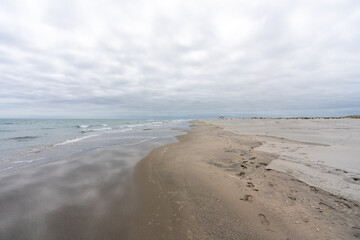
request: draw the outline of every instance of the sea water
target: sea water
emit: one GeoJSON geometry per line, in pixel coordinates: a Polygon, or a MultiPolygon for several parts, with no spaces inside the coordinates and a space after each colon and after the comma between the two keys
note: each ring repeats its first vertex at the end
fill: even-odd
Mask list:
{"type": "Polygon", "coordinates": [[[185,133],[171,128],[188,128],[189,122],[182,120],[88,120],[2,119],[0,125],[0,239],[14,240],[21,239],[47,240],[53,239],[127,239],[128,232],[131,227],[131,219],[137,210],[136,200],[137,192],[133,177],[134,166],[154,148],[177,141],[174,137],[185,133]]]}
{"type": "Polygon", "coordinates": [[[163,138],[177,134],[169,129],[175,127],[185,127],[188,121],[180,120],[155,120],[151,119],[143,120],[120,120],[98,119],[0,119],[0,172],[25,166],[33,163],[40,162],[54,161],[65,157],[68,155],[97,148],[137,144],[159,138],[163,138]]]}

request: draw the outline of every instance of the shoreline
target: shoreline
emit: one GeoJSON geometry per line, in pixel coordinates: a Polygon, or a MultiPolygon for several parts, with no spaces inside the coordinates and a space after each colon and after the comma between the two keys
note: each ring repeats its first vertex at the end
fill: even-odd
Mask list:
{"type": "Polygon", "coordinates": [[[194,128],[188,131],[186,135],[176,136],[179,142],[166,145],[152,151],[136,165],[134,173],[134,181],[138,191],[138,211],[135,215],[133,226],[131,230],[130,239],[206,239],[305,239],[354,238],[360,236],[360,230],[357,225],[360,221],[360,212],[359,203],[342,198],[302,182],[287,174],[265,168],[277,155],[256,150],[262,143],[250,136],[243,136],[224,130],[217,126],[211,125],[203,121],[193,121],[194,128]]]}
{"type": "Polygon", "coordinates": [[[149,135],[155,137],[148,141],[138,141],[137,145],[131,141],[127,141],[123,144],[119,144],[104,146],[92,147],[80,152],[70,152],[66,155],[62,155],[52,161],[37,161],[2,173],[0,177],[0,210],[2,218],[0,220],[0,239],[47,239],[128,239],[134,213],[137,209],[137,194],[133,179],[133,171],[136,163],[142,159],[152,150],[169,143],[176,141],[174,137],[176,133],[166,127],[131,135],[136,141],[142,137],[149,139],[149,135]]]}

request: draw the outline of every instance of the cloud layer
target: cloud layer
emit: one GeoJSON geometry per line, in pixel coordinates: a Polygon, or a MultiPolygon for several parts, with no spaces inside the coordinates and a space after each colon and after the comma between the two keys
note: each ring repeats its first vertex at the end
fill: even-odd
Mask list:
{"type": "Polygon", "coordinates": [[[277,116],[304,115],[343,115],[360,113],[360,4],[359,0],[277,1],[176,1],[108,0],[102,1],[58,0],[10,1],[0,0],[0,117],[32,117],[43,116],[66,117],[93,117],[216,116],[220,114],[244,116],[257,115],[277,116]]]}

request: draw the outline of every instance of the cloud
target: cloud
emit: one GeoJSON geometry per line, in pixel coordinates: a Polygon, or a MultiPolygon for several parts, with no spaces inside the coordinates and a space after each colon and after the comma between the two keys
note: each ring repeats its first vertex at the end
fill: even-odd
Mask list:
{"type": "Polygon", "coordinates": [[[86,117],[215,116],[219,114],[238,115],[309,115],[313,114],[336,115],[360,113],[360,29],[360,3],[356,1],[271,1],[198,1],[194,2],[174,1],[117,1],[113,0],[99,1],[52,1],[38,0],[30,2],[16,0],[12,1],[0,1],[0,117],[52,116],[57,117],[86,117]]]}

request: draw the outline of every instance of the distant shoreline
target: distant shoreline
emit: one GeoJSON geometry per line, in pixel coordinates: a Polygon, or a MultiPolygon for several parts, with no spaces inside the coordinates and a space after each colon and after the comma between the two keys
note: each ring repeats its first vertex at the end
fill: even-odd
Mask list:
{"type": "Polygon", "coordinates": [[[354,119],[360,119],[360,115],[348,115],[350,116],[334,117],[249,117],[245,118],[239,117],[227,117],[221,116],[217,118],[219,119],[345,119],[349,118],[354,119]]]}

